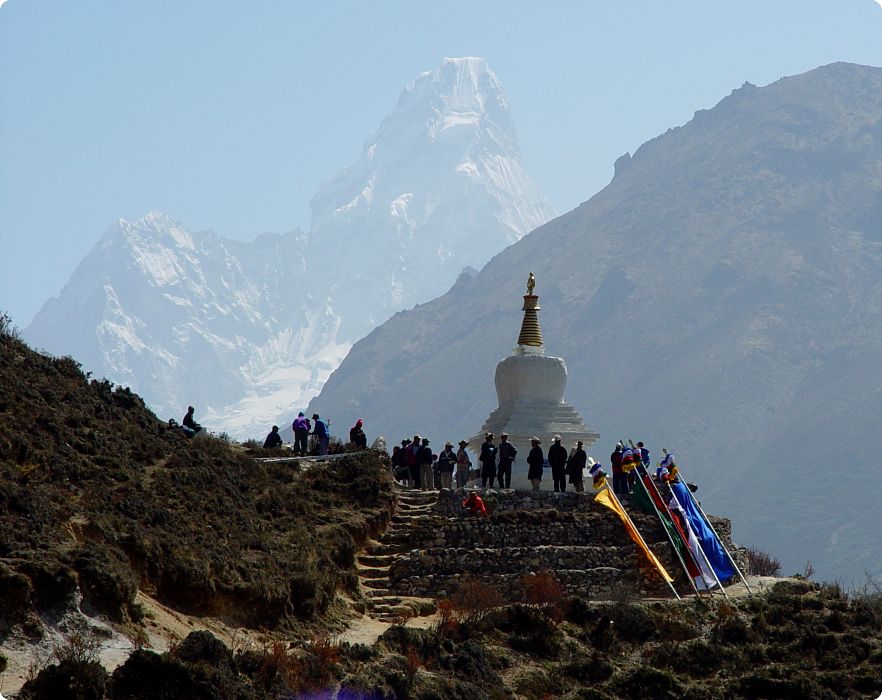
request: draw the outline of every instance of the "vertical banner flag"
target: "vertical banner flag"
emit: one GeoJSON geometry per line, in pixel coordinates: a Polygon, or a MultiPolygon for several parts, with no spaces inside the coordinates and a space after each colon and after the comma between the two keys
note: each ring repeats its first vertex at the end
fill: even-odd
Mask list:
{"type": "Polygon", "coordinates": [[[701,548],[720,582],[724,582],[735,576],[736,574],[727,556],[722,544],[718,539],[694,503],[691,494],[682,482],[670,483],[671,489],[684,512],[687,521],[698,538],[701,548]]]}
{"type": "Polygon", "coordinates": [[[622,508],[617,499],[613,498],[610,494],[608,486],[595,496],[595,501],[613,511],[620,519],[623,523],[631,538],[644,553],[659,572],[667,583],[671,584],[673,580],[664,567],[645,543],[628,515],[622,508]]]}

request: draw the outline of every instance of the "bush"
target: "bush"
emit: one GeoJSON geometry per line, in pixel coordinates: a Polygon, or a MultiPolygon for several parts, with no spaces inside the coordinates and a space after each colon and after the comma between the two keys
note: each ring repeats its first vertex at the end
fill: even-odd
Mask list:
{"type": "Polygon", "coordinates": [[[95,661],[85,662],[66,659],[57,664],[53,664],[40,671],[38,675],[23,686],[17,697],[23,700],[56,700],[60,698],[76,698],[80,700],[101,700],[105,697],[108,675],[104,668],[95,661]]]}
{"type": "Polygon", "coordinates": [[[437,624],[437,631],[442,635],[454,635],[462,633],[468,634],[479,629],[491,613],[503,605],[505,601],[501,593],[495,586],[467,576],[463,581],[456,593],[438,602],[439,620],[437,624]]]}
{"type": "Polygon", "coordinates": [[[761,550],[748,547],[747,550],[749,566],[749,572],[754,575],[763,576],[780,576],[781,566],[780,561],[776,558],[761,550]]]}
{"type": "Polygon", "coordinates": [[[521,586],[524,592],[524,599],[529,604],[540,606],[550,618],[559,622],[563,614],[563,602],[564,590],[555,577],[547,571],[540,571],[534,574],[525,575],[521,579],[521,586]]]}

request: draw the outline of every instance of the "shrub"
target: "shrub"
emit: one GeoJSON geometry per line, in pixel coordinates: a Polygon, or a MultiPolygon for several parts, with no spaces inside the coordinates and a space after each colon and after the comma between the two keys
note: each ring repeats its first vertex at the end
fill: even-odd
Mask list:
{"type": "Polygon", "coordinates": [[[778,559],[759,549],[747,547],[747,550],[750,574],[764,576],[780,576],[781,565],[778,559]]]}
{"type": "Polygon", "coordinates": [[[334,677],[337,665],[340,659],[340,645],[326,636],[318,635],[313,637],[306,646],[306,652],[302,661],[302,671],[300,681],[300,690],[306,690],[320,688],[324,686],[334,677]]]}
{"type": "Polygon", "coordinates": [[[283,641],[274,641],[263,649],[259,667],[255,675],[255,681],[259,686],[266,690],[277,688],[280,683],[289,688],[295,687],[298,682],[302,669],[300,661],[283,641]]]}
{"type": "Polygon", "coordinates": [[[0,337],[7,338],[14,340],[20,340],[20,331],[14,324],[10,316],[5,312],[0,312],[0,337]]]}
{"type": "Polygon", "coordinates": [[[563,610],[563,598],[564,592],[562,587],[555,577],[547,571],[540,571],[534,574],[529,574],[522,577],[521,582],[525,600],[528,604],[537,605],[543,608],[547,615],[555,621],[561,621],[563,610]]]}
{"type": "Polygon", "coordinates": [[[622,696],[660,699],[667,698],[679,700],[683,695],[683,686],[668,672],[644,666],[627,673],[617,684],[622,696]]]}
{"type": "Polygon", "coordinates": [[[463,631],[467,634],[481,627],[489,615],[504,604],[504,598],[498,589],[494,585],[469,577],[464,579],[458,590],[452,595],[438,602],[439,619],[437,625],[437,631],[442,635],[459,633],[463,631]]]}
{"type": "Polygon", "coordinates": [[[54,700],[58,698],[76,698],[80,700],[101,700],[105,697],[108,675],[104,668],[95,661],[85,662],[66,659],[57,664],[53,664],[40,671],[38,675],[23,686],[17,697],[23,700],[54,700]]]}

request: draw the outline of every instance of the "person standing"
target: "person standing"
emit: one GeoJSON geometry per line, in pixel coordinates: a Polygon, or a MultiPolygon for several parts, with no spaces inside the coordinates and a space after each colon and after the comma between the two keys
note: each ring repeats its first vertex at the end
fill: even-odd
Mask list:
{"type": "Polygon", "coordinates": [[[292,423],[292,429],[294,433],[295,440],[294,445],[294,454],[304,456],[307,454],[307,442],[311,427],[310,421],[305,417],[304,412],[301,411],[292,423]]]}
{"type": "Polygon", "coordinates": [[[574,450],[570,456],[567,463],[567,470],[569,474],[569,483],[573,484],[575,491],[579,493],[584,492],[584,485],[583,481],[584,475],[584,470],[587,464],[587,455],[583,448],[583,441],[578,440],[574,450]]]}
{"type": "Polygon", "coordinates": [[[453,451],[453,442],[447,441],[437,460],[438,468],[440,473],[441,489],[451,489],[453,472],[456,465],[456,456],[453,451]]]}
{"type": "Polygon", "coordinates": [[[263,447],[265,449],[274,449],[280,447],[282,444],[282,439],[279,433],[279,428],[277,425],[273,425],[271,431],[266,438],[263,447]]]}
{"type": "Polygon", "coordinates": [[[551,467],[554,486],[553,490],[556,492],[566,492],[566,464],[568,456],[566,449],[561,444],[561,435],[555,435],[553,439],[553,444],[549,447],[548,456],[549,466],[551,467]]]}
{"type": "Polygon", "coordinates": [[[516,460],[517,450],[512,443],[508,442],[508,434],[504,432],[499,436],[501,441],[498,450],[498,467],[497,476],[500,488],[510,489],[511,477],[512,464],[516,460]]]}
{"type": "Polygon", "coordinates": [[[464,488],[470,479],[470,469],[472,465],[469,454],[466,449],[468,442],[462,439],[459,443],[459,450],[457,451],[456,458],[457,469],[456,474],[457,484],[459,488],[464,488]]]}
{"type": "Polygon", "coordinates": [[[408,486],[415,488],[420,488],[421,484],[419,464],[417,458],[418,453],[421,445],[421,439],[419,435],[415,434],[413,440],[405,447],[405,461],[408,467],[409,475],[408,486]]]}
{"type": "Polygon", "coordinates": [[[393,479],[398,482],[404,481],[406,484],[409,480],[409,474],[405,477],[406,466],[404,463],[404,454],[401,446],[397,445],[394,445],[390,460],[393,475],[393,479]]]}
{"type": "Polygon", "coordinates": [[[615,494],[620,497],[629,495],[627,476],[624,472],[623,467],[623,447],[622,443],[617,443],[614,451],[610,457],[613,476],[613,490],[615,494]]]}
{"type": "Polygon", "coordinates": [[[527,457],[528,469],[528,476],[534,491],[539,491],[542,477],[544,462],[544,457],[543,452],[540,446],[541,442],[537,436],[531,439],[531,450],[527,457]]]}
{"type": "Polygon", "coordinates": [[[324,420],[320,418],[319,414],[315,413],[312,415],[313,423],[313,435],[316,436],[318,454],[323,456],[328,454],[329,436],[328,426],[324,420]]]}
{"type": "Polygon", "coordinates": [[[639,455],[638,471],[642,475],[640,476],[648,474],[647,470],[651,465],[650,455],[649,450],[645,447],[643,442],[639,441],[637,444],[636,454],[639,455]]]}
{"type": "Polygon", "coordinates": [[[367,448],[367,442],[366,435],[363,429],[363,422],[361,418],[359,418],[354,426],[350,430],[349,436],[350,438],[350,442],[356,450],[362,450],[367,448]]]}
{"type": "Polygon", "coordinates": [[[489,480],[489,487],[493,488],[496,471],[496,456],[498,451],[497,447],[493,444],[494,434],[488,432],[485,436],[485,441],[482,445],[479,460],[482,466],[481,471],[482,487],[486,488],[489,480]]]}
{"type": "Polygon", "coordinates": [[[432,468],[433,462],[433,454],[429,445],[430,442],[428,438],[422,438],[421,443],[416,454],[417,462],[419,466],[421,487],[423,491],[433,490],[433,472],[432,468]]]}

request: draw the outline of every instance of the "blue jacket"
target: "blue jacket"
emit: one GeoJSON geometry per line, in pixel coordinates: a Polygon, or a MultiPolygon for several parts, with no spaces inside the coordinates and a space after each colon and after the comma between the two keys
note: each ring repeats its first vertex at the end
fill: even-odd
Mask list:
{"type": "Polygon", "coordinates": [[[313,434],[319,437],[328,437],[328,429],[326,424],[323,419],[315,419],[313,434]]]}

